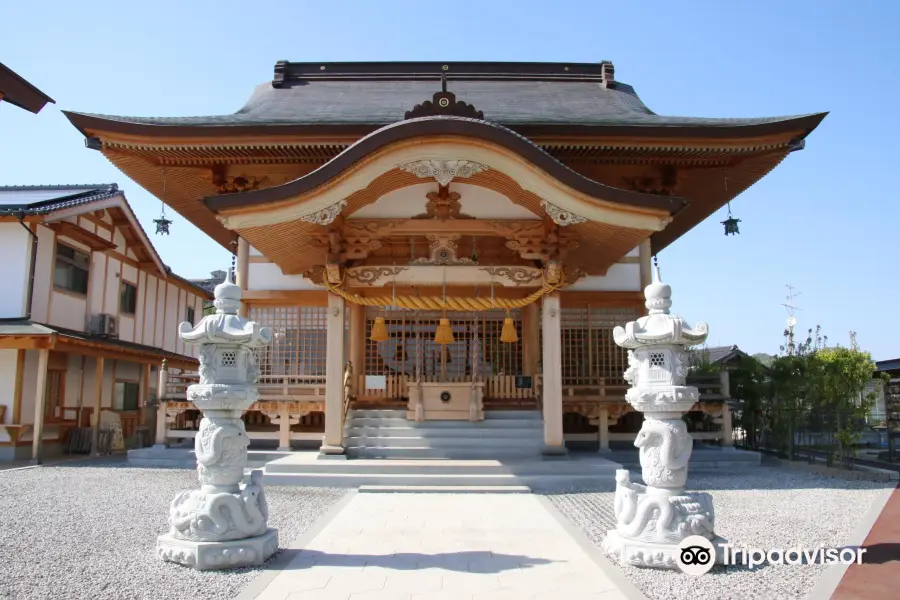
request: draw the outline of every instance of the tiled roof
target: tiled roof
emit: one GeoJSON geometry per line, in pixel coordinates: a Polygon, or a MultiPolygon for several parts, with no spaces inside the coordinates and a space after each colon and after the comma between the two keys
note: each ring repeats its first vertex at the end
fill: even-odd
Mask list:
{"type": "Polygon", "coordinates": [[[122,194],[117,185],[113,184],[22,186],[0,186],[0,213],[44,214],[61,209],[88,203],[122,194]]]}
{"type": "MultiPolygon", "coordinates": [[[[800,118],[792,116],[763,118],[706,118],[657,115],[644,104],[630,85],[607,80],[600,75],[602,64],[559,65],[546,63],[449,63],[447,73],[447,90],[485,115],[483,119],[509,126],[526,125],[566,125],[652,127],[702,127],[715,128],[769,124],[800,118]],[[522,71],[513,75],[506,72],[514,69],[522,71]]],[[[86,116],[132,124],[208,127],[246,125],[384,125],[404,119],[405,114],[440,90],[441,63],[410,65],[406,63],[283,63],[283,77],[258,85],[246,104],[234,114],[190,117],[135,117],[82,114],[86,116]],[[355,74],[353,70],[366,70],[365,74],[355,74]]]]}
{"type": "Polygon", "coordinates": [[[728,359],[734,352],[743,352],[735,345],[733,346],[724,346],[697,348],[690,351],[693,359],[698,360],[705,359],[705,361],[713,364],[728,359]]]}

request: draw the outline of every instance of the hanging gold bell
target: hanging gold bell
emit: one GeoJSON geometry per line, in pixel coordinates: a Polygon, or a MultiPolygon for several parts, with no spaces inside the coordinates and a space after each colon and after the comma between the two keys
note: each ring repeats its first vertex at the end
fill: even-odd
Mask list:
{"type": "Polygon", "coordinates": [[[508,310],[501,332],[500,341],[504,343],[515,343],[519,341],[514,322],[508,310]]]}
{"type": "Polygon", "coordinates": [[[435,334],[434,341],[437,344],[451,344],[455,341],[449,319],[443,316],[440,321],[435,334]]]}
{"type": "Polygon", "coordinates": [[[375,318],[370,335],[370,340],[377,342],[387,341],[389,339],[389,335],[385,323],[384,317],[379,316],[375,318]]]}

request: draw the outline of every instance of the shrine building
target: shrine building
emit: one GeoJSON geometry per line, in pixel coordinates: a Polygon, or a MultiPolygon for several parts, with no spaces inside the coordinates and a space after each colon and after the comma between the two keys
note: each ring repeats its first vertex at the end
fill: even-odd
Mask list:
{"type": "MultiPolygon", "coordinates": [[[[766,118],[669,117],[651,112],[631,86],[616,79],[612,63],[277,63],[272,80],[259,85],[236,114],[198,117],[127,117],[65,112],[93,149],[237,257],[235,282],[242,290],[243,314],[275,331],[275,342],[259,354],[261,399],[245,416],[251,439],[277,441],[281,449],[303,440],[322,440],[322,452],[367,457],[428,456],[428,443],[399,443],[377,426],[442,421],[480,422],[511,415],[535,417],[539,450],[560,454],[568,443],[633,441],[642,417],[625,403],[627,352],[615,345],[611,330],[646,313],[642,291],[651,281],[651,259],[799,150],[826,113],[766,118]]],[[[692,428],[695,438],[729,445],[731,438],[727,379],[695,380],[703,393],[692,428]]],[[[157,425],[157,440],[193,436],[200,418],[182,392],[192,375],[172,371],[157,425]]],[[[462,442],[455,456],[470,456],[462,442]]]]}

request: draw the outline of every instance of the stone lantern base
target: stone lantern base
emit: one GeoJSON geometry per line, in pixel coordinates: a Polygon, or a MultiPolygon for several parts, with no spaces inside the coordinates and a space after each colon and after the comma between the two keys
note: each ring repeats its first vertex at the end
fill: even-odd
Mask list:
{"type": "MultiPolygon", "coordinates": [[[[603,548],[607,555],[614,557],[622,565],[671,569],[679,569],[676,560],[681,552],[680,544],[664,544],[624,538],[617,531],[613,530],[608,532],[603,544],[603,548]]],[[[724,565],[725,552],[723,546],[729,543],[723,538],[717,536],[710,540],[716,552],[715,564],[724,565]]]]}
{"type": "Polygon", "coordinates": [[[157,554],[160,559],[190,567],[199,570],[209,570],[261,565],[278,550],[278,535],[276,529],[269,528],[264,534],[255,537],[225,541],[193,541],[176,538],[169,534],[159,536],[157,543],[157,554]]]}

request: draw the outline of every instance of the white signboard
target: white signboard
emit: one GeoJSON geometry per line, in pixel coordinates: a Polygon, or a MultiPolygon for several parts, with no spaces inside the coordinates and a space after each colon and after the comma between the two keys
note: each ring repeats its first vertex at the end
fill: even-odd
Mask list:
{"type": "Polygon", "coordinates": [[[380,375],[366,375],[365,380],[365,388],[368,390],[386,390],[386,376],[380,375]]]}

